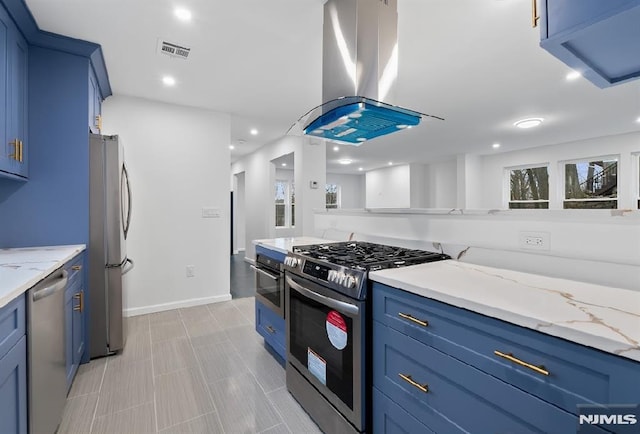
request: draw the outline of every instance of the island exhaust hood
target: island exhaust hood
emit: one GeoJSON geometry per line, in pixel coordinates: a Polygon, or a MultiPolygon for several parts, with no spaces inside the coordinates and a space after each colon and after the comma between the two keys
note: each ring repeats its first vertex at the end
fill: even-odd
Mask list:
{"type": "Polygon", "coordinates": [[[359,145],[368,140],[418,125],[424,117],[440,118],[393,105],[398,71],[397,0],[328,0],[324,6],[322,99],[324,103],[308,112],[292,127],[304,134],[352,145],[359,145]]]}

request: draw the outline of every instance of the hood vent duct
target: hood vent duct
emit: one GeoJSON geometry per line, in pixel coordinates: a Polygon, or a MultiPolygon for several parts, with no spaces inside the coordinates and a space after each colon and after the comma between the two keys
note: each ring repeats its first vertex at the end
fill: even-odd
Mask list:
{"type": "Polygon", "coordinates": [[[397,0],[328,0],[324,6],[322,99],[324,103],[304,115],[294,126],[305,134],[353,145],[359,145],[368,140],[419,124],[424,116],[440,118],[401,108],[394,105],[396,83],[398,74],[397,0]]]}

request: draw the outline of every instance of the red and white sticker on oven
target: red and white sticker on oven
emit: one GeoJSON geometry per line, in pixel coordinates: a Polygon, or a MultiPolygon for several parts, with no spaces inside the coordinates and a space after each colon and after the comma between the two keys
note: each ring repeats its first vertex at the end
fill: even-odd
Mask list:
{"type": "Polygon", "coordinates": [[[340,350],[344,349],[347,344],[347,336],[348,338],[346,322],[341,314],[336,311],[330,311],[327,316],[326,323],[326,329],[329,340],[334,347],[340,350]]]}

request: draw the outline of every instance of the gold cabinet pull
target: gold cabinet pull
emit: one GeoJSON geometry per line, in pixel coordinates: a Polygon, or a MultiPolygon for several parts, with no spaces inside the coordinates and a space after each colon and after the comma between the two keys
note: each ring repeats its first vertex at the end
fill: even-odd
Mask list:
{"type": "Polygon", "coordinates": [[[80,265],[74,265],[73,267],[72,265],[72,270],[76,270],[77,271],[82,269],[82,266],[80,265]]]}
{"type": "Polygon", "coordinates": [[[538,26],[538,23],[540,19],[538,12],[537,0],[532,0],[532,27],[535,28],[538,26]]]}
{"type": "Polygon", "coordinates": [[[510,353],[504,353],[495,349],[494,354],[500,357],[510,361],[514,363],[532,370],[542,375],[546,376],[550,375],[549,371],[544,368],[544,366],[537,366],[523,361],[515,357],[510,353]]]}
{"type": "Polygon", "coordinates": [[[16,161],[20,161],[20,140],[16,138],[16,139],[9,142],[9,145],[11,145],[14,147],[13,152],[12,154],[9,154],[9,158],[11,158],[15,160],[16,161]]]}
{"type": "Polygon", "coordinates": [[[23,142],[20,140],[18,140],[18,156],[17,160],[22,163],[23,161],[23,142]]]}
{"type": "Polygon", "coordinates": [[[100,132],[102,129],[102,119],[101,115],[96,115],[95,118],[95,125],[98,129],[100,132]]]}
{"type": "Polygon", "coordinates": [[[405,381],[425,393],[428,393],[429,389],[427,384],[422,384],[418,383],[412,379],[411,375],[408,375],[400,373],[398,375],[405,381]]]}
{"type": "Polygon", "coordinates": [[[267,331],[272,334],[273,334],[277,331],[270,325],[266,327],[267,331]]]}
{"type": "Polygon", "coordinates": [[[424,320],[420,320],[412,316],[412,315],[399,312],[398,315],[403,318],[418,324],[424,327],[426,327],[429,325],[428,321],[424,320]]]}
{"type": "Polygon", "coordinates": [[[81,292],[74,294],[74,298],[76,298],[79,302],[79,304],[73,308],[74,311],[83,312],[83,293],[81,292]]]}

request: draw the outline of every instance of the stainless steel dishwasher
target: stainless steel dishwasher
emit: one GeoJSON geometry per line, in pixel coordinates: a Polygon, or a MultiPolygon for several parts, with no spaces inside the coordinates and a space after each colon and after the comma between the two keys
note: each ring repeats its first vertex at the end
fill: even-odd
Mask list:
{"type": "Polygon", "coordinates": [[[27,313],[28,323],[27,329],[29,370],[28,368],[29,400],[29,431],[33,434],[54,434],[60,423],[66,399],[65,330],[64,301],[64,291],[68,281],[68,271],[61,269],[56,271],[28,291],[27,313]]]}

